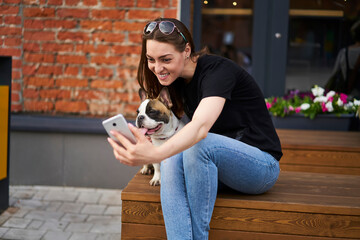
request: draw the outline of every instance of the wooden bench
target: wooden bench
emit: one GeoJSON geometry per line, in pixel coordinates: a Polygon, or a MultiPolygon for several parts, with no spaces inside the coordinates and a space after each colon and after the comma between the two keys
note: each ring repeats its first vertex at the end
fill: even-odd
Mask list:
{"type": "Polygon", "coordinates": [[[280,162],[281,170],[286,171],[314,172],[323,173],[332,173],[341,174],[360,175],[360,132],[323,131],[303,130],[292,130],[276,129],[282,145],[283,152],[283,156],[280,162]]]}
{"type": "MultiPolygon", "coordinates": [[[[257,240],[261,239],[286,240],[298,240],[302,239],[313,240],[360,239],[360,174],[356,171],[348,171],[351,167],[359,168],[358,160],[359,146],[348,141],[360,142],[359,133],[334,133],[338,138],[331,137],[333,132],[318,131],[284,130],[278,130],[284,151],[284,164],[281,163],[282,172],[276,185],[267,193],[255,196],[245,195],[235,192],[223,192],[218,195],[210,227],[210,239],[236,239],[257,240]],[[346,174],[327,173],[329,169],[341,171],[346,174]],[[327,164],[326,157],[331,159],[331,164],[327,164]],[[354,161],[346,160],[349,155],[354,161]],[[341,157],[341,153],[345,153],[345,157],[341,157]],[[323,160],[317,161],[320,156],[323,160]],[[313,158],[312,162],[306,159],[313,158]],[[303,172],[297,172],[293,170],[300,170],[303,172]],[[305,164],[300,160],[304,159],[305,164]]],[[[129,183],[122,193],[122,239],[167,239],[161,210],[159,187],[151,187],[148,183],[152,176],[144,176],[138,173],[129,183]]]]}
{"type": "MultiPolygon", "coordinates": [[[[313,173],[287,172],[282,172],[276,185],[267,193],[255,196],[241,194],[232,192],[220,193],[217,199],[211,223],[210,239],[241,239],[248,240],[263,239],[290,240],[305,239],[309,240],[360,239],[360,176],[313,173]]],[[[159,192],[161,188],[149,186],[150,176],[144,176],[138,173],[129,183],[122,193],[122,239],[167,239],[162,215],[159,192]]]]}

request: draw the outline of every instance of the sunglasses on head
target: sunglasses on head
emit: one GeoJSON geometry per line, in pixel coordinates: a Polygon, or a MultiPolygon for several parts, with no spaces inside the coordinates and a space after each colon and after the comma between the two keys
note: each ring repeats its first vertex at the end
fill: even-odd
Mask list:
{"type": "Polygon", "coordinates": [[[145,35],[149,35],[150,34],[155,30],[157,25],[159,26],[159,28],[160,32],[166,35],[170,35],[176,28],[177,31],[182,37],[187,44],[187,41],[185,37],[181,32],[176,26],[173,22],[169,21],[162,21],[158,22],[154,21],[149,23],[145,26],[143,34],[145,35]]]}

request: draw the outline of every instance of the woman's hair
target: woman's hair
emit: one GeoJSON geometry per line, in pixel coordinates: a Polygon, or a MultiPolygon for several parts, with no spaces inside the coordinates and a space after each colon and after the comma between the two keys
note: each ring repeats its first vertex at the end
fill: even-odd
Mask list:
{"type": "MultiPolygon", "coordinates": [[[[180,32],[184,35],[185,39],[182,36],[178,31],[174,30],[171,34],[167,35],[163,34],[159,29],[158,24],[151,34],[144,35],[143,33],[142,40],[142,49],[140,61],[138,69],[137,77],[140,87],[145,90],[149,98],[156,98],[159,94],[162,87],[154,73],[148,68],[146,53],[146,41],[150,39],[160,42],[168,43],[174,46],[177,51],[182,52],[185,50],[187,42],[191,48],[190,59],[192,60],[194,56],[198,56],[203,54],[206,52],[203,50],[196,54],[193,40],[191,35],[189,31],[184,24],[180,21],[176,19],[170,18],[158,18],[153,21],[159,22],[162,21],[168,21],[173,22],[180,32]]],[[[178,118],[183,115],[183,100],[182,93],[184,82],[176,80],[171,84],[168,88],[171,98],[173,105],[172,110],[178,118]]]]}

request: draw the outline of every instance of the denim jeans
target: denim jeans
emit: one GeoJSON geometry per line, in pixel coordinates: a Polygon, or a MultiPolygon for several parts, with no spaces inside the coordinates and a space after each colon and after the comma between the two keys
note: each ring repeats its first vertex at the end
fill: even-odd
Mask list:
{"type": "Polygon", "coordinates": [[[219,184],[223,184],[237,191],[248,194],[260,194],[265,192],[271,188],[275,183],[278,177],[280,170],[278,161],[269,154],[239,141],[220,135],[209,133],[207,137],[192,147],[179,154],[165,160],[161,164],[161,201],[167,236],[168,240],[203,239],[208,239],[209,226],[217,194],[219,184]]]}

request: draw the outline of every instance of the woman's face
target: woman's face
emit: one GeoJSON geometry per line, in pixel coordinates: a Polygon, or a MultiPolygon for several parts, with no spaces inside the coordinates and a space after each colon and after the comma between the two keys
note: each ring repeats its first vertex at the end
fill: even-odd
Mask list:
{"type": "Polygon", "coordinates": [[[161,85],[168,86],[172,83],[179,77],[180,77],[183,71],[185,64],[186,53],[177,51],[173,45],[168,43],[159,42],[155,40],[147,40],[146,45],[146,55],[148,64],[148,68],[156,75],[161,85]]]}

